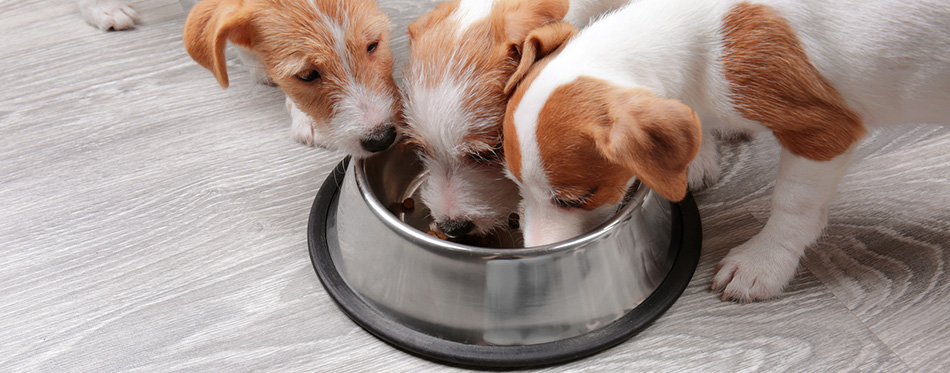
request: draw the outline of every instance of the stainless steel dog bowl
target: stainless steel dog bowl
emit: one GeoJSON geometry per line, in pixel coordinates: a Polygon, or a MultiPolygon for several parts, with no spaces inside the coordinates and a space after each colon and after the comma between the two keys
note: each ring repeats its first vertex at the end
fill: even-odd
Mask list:
{"type": "Polygon", "coordinates": [[[425,233],[429,225],[427,212],[420,202],[410,209],[401,203],[417,191],[423,170],[414,157],[394,149],[366,160],[340,163],[321,188],[314,203],[309,222],[310,255],[321,282],[340,307],[355,322],[384,341],[415,354],[449,364],[484,367],[519,367],[552,364],[593,354],[631,337],[661,314],[679,297],[694,272],[699,255],[701,231],[697,209],[691,196],[676,204],[666,201],[641,184],[632,187],[625,205],[614,218],[586,235],[552,245],[517,249],[520,238],[515,230],[500,230],[489,244],[497,247],[474,247],[442,240],[425,233]]]}

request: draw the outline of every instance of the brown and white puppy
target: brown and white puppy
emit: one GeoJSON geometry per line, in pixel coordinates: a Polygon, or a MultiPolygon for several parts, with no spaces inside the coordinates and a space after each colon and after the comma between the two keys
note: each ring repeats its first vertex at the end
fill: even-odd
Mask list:
{"type": "Polygon", "coordinates": [[[406,128],[405,133],[409,141],[416,145],[428,174],[421,188],[421,199],[429,209],[434,220],[442,231],[451,236],[470,234],[483,235],[506,223],[519,202],[517,189],[504,175],[500,158],[502,147],[501,125],[506,103],[513,85],[508,84],[509,77],[514,74],[520,59],[522,43],[531,30],[566,18],[576,25],[586,25],[591,18],[624,4],[626,0],[461,0],[442,3],[409,26],[410,44],[410,62],[405,74],[406,128]]]}
{"type": "Polygon", "coordinates": [[[510,177],[518,183],[525,205],[521,220],[527,246],[550,244],[582,234],[611,217],[630,184],[637,178],[662,196],[675,202],[683,198],[689,186],[695,188],[718,178],[718,156],[711,131],[771,131],[782,147],[772,202],[772,214],[762,231],[733,250],[721,262],[712,287],[728,299],[751,301],[776,296],[793,277],[803,251],[819,237],[827,222],[827,208],[862,136],[870,129],[904,123],[950,124],[950,32],[946,27],[950,6],[945,2],[917,0],[868,4],[854,0],[640,0],[590,25],[573,37],[559,30],[538,30],[526,39],[523,56],[533,49],[550,49],[569,40],[556,55],[536,63],[530,58],[525,64],[534,66],[512,95],[504,121],[504,149],[510,177]]]}
{"type": "Polygon", "coordinates": [[[364,157],[387,148],[395,141],[401,101],[392,75],[393,57],[389,47],[390,21],[373,0],[203,0],[193,7],[186,22],[184,40],[187,51],[194,60],[212,72],[222,87],[227,88],[229,83],[225,57],[226,41],[239,46],[260,63],[269,78],[287,94],[295,125],[294,134],[298,140],[319,145],[358,157],[364,157]],[[303,113],[294,113],[293,107],[299,108],[303,113]]]}

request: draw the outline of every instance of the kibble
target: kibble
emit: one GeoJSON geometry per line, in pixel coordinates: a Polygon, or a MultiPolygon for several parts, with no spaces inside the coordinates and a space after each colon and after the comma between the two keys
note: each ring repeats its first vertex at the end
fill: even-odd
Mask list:
{"type": "Polygon", "coordinates": [[[437,238],[443,239],[444,240],[448,240],[449,238],[446,234],[440,231],[432,230],[430,230],[426,233],[437,238]]]}

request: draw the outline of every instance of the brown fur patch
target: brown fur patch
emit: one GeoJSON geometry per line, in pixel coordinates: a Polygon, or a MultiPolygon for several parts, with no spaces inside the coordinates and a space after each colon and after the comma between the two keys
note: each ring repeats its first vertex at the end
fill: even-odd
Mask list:
{"type": "MultiPolygon", "coordinates": [[[[198,63],[212,72],[222,87],[227,89],[229,82],[226,67],[224,52],[225,45],[233,31],[237,34],[244,34],[240,27],[248,23],[250,14],[246,11],[242,11],[241,2],[234,0],[206,0],[195,5],[189,14],[183,33],[183,38],[186,49],[190,56],[198,63]]],[[[249,44],[250,40],[240,40],[242,45],[249,44]]]]}
{"type": "Polygon", "coordinates": [[[592,209],[605,205],[619,202],[626,191],[626,183],[635,176],[631,170],[604,157],[596,144],[599,132],[612,125],[607,103],[613,93],[611,87],[593,79],[582,77],[555,90],[547,100],[538,116],[537,141],[544,168],[547,172],[548,180],[558,198],[570,201],[582,201],[578,205],[585,209],[592,209]],[[576,97],[585,97],[581,101],[576,97]]]}
{"type": "MultiPolygon", "coordinates": [[[[268,74],[301,109],[320,123],[324,123],[335,114],[334,108],[342,92],[352,84],[359,84],[392,98],[397,108],[400,98],[392,73],[393,57],[389,45],[389,19],[372,0],[318,0],[313,2],[316,8],[309,1],[249,0],[204,0],[194,6],[186,22],[184,37],[186,48],[195,60],[213,72],[223,87],[227,87],[228,80],[224,57],[225,39],[250,49],[260,58],[268,74]],[[322,23],[323,18],[340,25],[347,24],[345,32],[346,56],[339,56],[331,30],[322,23]],[[319,81],[307,83],[298,80],[294,75],[317,69],[321,77],[319,81]],[[367,47],[374,42],[379,42],[374,52],[368,54],[367,47]]],[[[395,109],[394,121],[400,117],[395,109]]]]}
{"type": "Polygon", "coordinates": [[[811,63],[793,30],[784,19],[767,6],[743,3],[735,6],[725,19],[723,27],[725,76],[730,83],[731,95],[737,109],[745,118],[759,122],[771,129],[781,145],[794,154],[817,161],[829,160],[843,153],[855,142],[865,135],[866,131],[858,114],[850,109],[838,91],[832,87],[811,63]]]}
{"type": "Polygon", "coordinates": [[[698,118],[690,108],[676,100],[656,98],[647,90],[621,88],[604,81],[587,77],[581,77],[554,90],[539,114],[537,136],[541,158],[548,173],[548,181],[561,199],[584,199],[584,208],[591,209],[618,202],[625,193],[626,184],[634,175],[665,198],[675,201],[681,200],[686,194],[686,169],[699,150],[701,134],[698,118]]]}
{"type": "Polygon", "coordinates": [[[520,181],[522,178],[521,173],[522,159],[519,139],[514,125],[510,118],[510,110],[506,115],[505,124],[503,128],[504,140],[503,144],[504,152],[504,158],[508,171],[520,181]]]}
{"type": "Polygon", "coordinates": [[[527,73],[530,68],[540,59],[556,51],[575,35],[578,30],[568,23],[563,21],[558,21],[546,25],[536,29],[529,33],[520,49],[521,58],[516,69],[509,79],[504,89],[505,94],[510,93],[527,73]]]}

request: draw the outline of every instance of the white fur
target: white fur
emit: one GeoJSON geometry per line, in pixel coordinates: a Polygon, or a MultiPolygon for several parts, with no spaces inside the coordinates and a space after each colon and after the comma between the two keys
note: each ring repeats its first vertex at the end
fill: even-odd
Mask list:
{"type": "Polygon", "coordinates": [[[255,82],[266,85],[273,85],[275,84],[271,78],[267,74],[266,69],[255,54],[251,51],[243,47],[235,46],[235,49],[239,58],[246,69],[248,69],[254,79],[255,82]]]}
{"type": "Polygon", "coordinates": [[[289,96],[285,98],[285,106],[291,117],[291,134],[293,139],[309,146],[316,145],[322,147],[326,147],[323,143],[315,143],[314,130],[316,124],[312,117],[309,116],[298,108],[289,96]]]}
{"type": "Polygon", "coordinates": [[[125,30],[133,28],[139,20],[137,13],[126,1],[120,0],[77,0],[77,4],[82,15],[86,22],[94,26],[103,31],[112,30],[125,30]]]}
{"type": "MultiPolygon", "coordinates": [[[[423,84],[410,84],[407,88],[407,118],[412,131],[416,137],[422,139],[437,158],[454,159],[462,156],[469,150],[462,148],[463,140],[467,134],[495,125],[489,121],[482,119],[482,113],[472,112],[463,107],[462,101],[473,92],[472,88],[478,82],[472,74],[462,73],[457,76],[440,77],[435,87],[429,87],[423,84]]],[[[426,79],[423,71],[414,76],[421,80],[426,79]]],[[[415,77],[409,82],[416,82],[415,77]]],[[[446,69],[452,72],[456,69],[446,69]]]]}
{"type": "MultiPolygon", "coordinates": [[[[407,127],[408,134],[426,144],[429,154],[422,157],[429,175],[422,187],[422,202],[427,205],[434,220],[438,222],[459,219],[468,219],[474,222],[476,233],[485,233],[507,221],[508,216],[517,206],[517,188],[504,177],[501,167],[474,166],[464,160],[472,152],[462,144],[467,135],[483,129],[502,125],[496,121],[483,119],[490,116],[463,105],[462,101],[474,96],[473,87],[482,83],[476,75],[464,68],[458,58],[450,58],[449,66],[428,66],[413,60],[407,74],[405,91],[407,127]],[[433,77],[434,71],[446,71],[444,75],[433,77]],[[429,81],[437,81],[433,87],[429,81]]],[[[450,17],[459,23],[455,37],[465,37],[464,32],[473,24],[490,15],[494,0],[462,0],[450,17]]],[[[568,15],[570,21],[579,26],[585,25],[594,16],[618,6],[628,0],[581,0],[571,2],[568,15]]],[[[443,51],[454,56],[457,51],[443,51]]],[[[505,108],[496,108],[500,113],[505,108]]]]}
{"type": "Polygon", "coordinates": [[[564,20],[579,28],[583,28],[599,17],[613,10],[617,9],[631,1],[629,0],[571,0],[569,8],[564,20]]]}
{"type": "Polygon", "coordinates": [[[367,157],[373,154],[361,147],[361,139],[382,127],[395,125],[388,120],[395,107],[395,103],[391,97],[384,95],[353,80],[345,91],[335,107],[336,113],[325,123],[314,121],[314,130],[315,142],[328,149],[340,150],[355,157],[367,157]]]}
{"type": "Polygon", "coordinates": [[[747,242],[733,249],[720,263],[721,267],[714,279],[714,288],[723,287],[723,298],[749,301],[768,298],[780,293],[782,289],[793,277],[800,258],[804,255],[805,249],[819,237],[826,224],[828,206],[835,196],[837,187],[854,155],[855,144],[846,153],[826,162],[813,161],[795,155],[783,149],[779,163],[779,168],[772,201],[772,213],[764,228],[747,242]]]}
{"type": "Polygon", "coordinates": [[[336,53],[335,56],[341,59],[341,65],[350,81],[354,80],[349,61],[349,52],[347,49],[347,31],[349,24],[349,20],[347,14],[341,11],[343,19],[342,22],[337,22],[325,14],[321,13],[321,18],[318,23],[329,29],[333,37],[333,45],[336,53]]]}
{"type": "Polygon", "coordinates": [[[461,34],[473,24],[485,18],[489,15],[496,0],[461,0],[459,6],[452,14],[452,18],[458,23],[457,34],[461,34]]]}
{"type": "MultiPolygon", "coordinates": [[[[483,234],[505,222],[518,203],[517,189],[498,171],[485,166],[471,164],[464,159],[473,151],[465,146],[464,139],[470,133],[497,125],[490,120],[488,115],[463,107],[462,100],[472,95],[474,85],[478,83],[474,75],[462,71],[458,76],[441,76],[434,88],[421,84],[408,84],[406,93],[407,125],[413,136],[425,142],[429,155],[421,157],[428,175],[421,188],[421,198],[428,208],[434,220],[438,222],[461,219],[467,219],[473,222],[476,233],[483,234]]],[[[415,71],[410,82],[426,79],[425,71],[415,71]]],[[[445,69],[454,72],[460,69],[445,69]]]]}
{"type": "MultiPolygon", "coordinates": [[[[538,113],[554,89],[581,76],[595,77],[623,87],[647,88],[659,97],[679,99],[694,109],[700,117],[704,134],[700,154],[689,167],[689,183],[692,188],[719,178],[713,131],[760,131],[766,128],[741,116],[732,106],[721,64],[721,21],[731,8],[744,0],[640,0],[595,22],[573,39],[533,82],[514,114],[522,155],[520,186],[526,207],[522,225],[527,233],[543,222],[547,227],[559,221],[590,227],[605,220],[604,214],[590,213],[578,224],[578,212],[550,208],[551,188],[546,179],[534,136],[538,113]],[[547,216],[537,219],[531,212],[544,210],[547,216]]],[[[792,25],[812,63],[860,115],[868,128],[905,123],[948,123],[950,104],[950,31],[946,28],[950,7],[942,1],[766,0],[745,2],[766,4],[779,12],[792,25]]],[[[723,298],[749,300],[773,297],[791,280],[803,251],[819,237],[827,219],[827,208],[853,154],[852,150],[828,162],[817,162],[783,151],[773,197],[773,212],[763,231],[730,252],[723,261],[714,286],[724,289],[723,298]]],[[[544,237],[526,233],[526,245],[546,244],[566,239],[577,233],[576,229],[550,230],[544,237]]]]}

